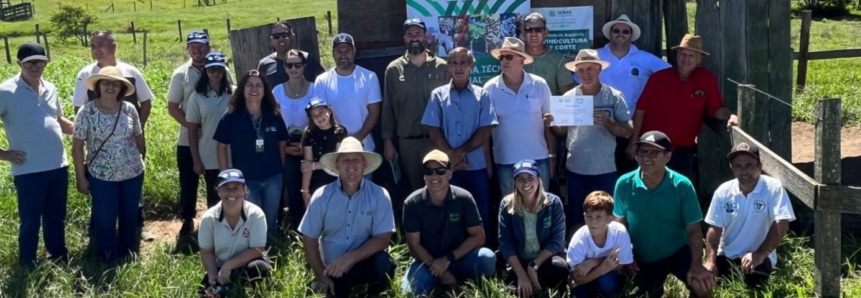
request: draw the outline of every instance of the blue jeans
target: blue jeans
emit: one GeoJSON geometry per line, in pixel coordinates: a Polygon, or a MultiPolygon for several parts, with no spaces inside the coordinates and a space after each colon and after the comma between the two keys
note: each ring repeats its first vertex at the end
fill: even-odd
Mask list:
{"type": "Polygon", "coordinates": [[[47,171],[14,176],[14,183],[17,194],[18,211],[21,222],[19,228],[18,246],[19,250],[19,263],[23,265],[33,263],[36,259],[40,226],[43,230],[43,237],[46,249],[52,258],[65,257],[68,253],[65,242],[64,222],[66,214],[68,191],[68,167],[63,167],[58,169],[47,171]]]}
{"type": "Polygon", "coordinates": [[[620,291],[619,290],[621,286],[619,280],[619,273],[616,271],[610,271],[589,283],[582,285],[577,285],[570,290],[573,297],[580,298],[597,297],[599,293],[604,297],[616,297],[620,291]]]}
{"type": "Polygon", "coordinates": [[[278,174],[263,181],[245,181],[249,192],[247,199],[249,202],[253,203],[262,209],[266,217],[267,228],[268,234],[273,235],[277,233],[277,222],[279,206],[280,206],[282,186],[282,174],[278,174]]]}
{"type": "MultiPolygon", "coordinates": [[[[490,196],[489,187],[489,178],[486,167],[485,169],[454,172],[450,181],[450,184],[460,187],[468,191],[473,196],[481,218],[487,236],[489,222],[494,219],[489,216],[489,200],[490,196]]],[[[489,241],[489,236],[487,240],[489,241]]]]}
{"type": "MultiPolygon", "coordinates": [[[[487,248],[480,248],[474,250],[462,258],[450,264],[448,270],[460,281],[467,279],[471,279],[477,282],[481,282],[481,278],[493,276],[495,269],[495,264],[496,258],[494,252],[487,248]]],[[[402,281],[402,288],[404,292],[411,293],[416,296],[425,295],[429,294],[437,284],[438,278],[432,275],[428,266],[422,264],[415,259],[410,265],[402,281]]]]}
{"type": "MultiPolygon", "coordinates": [[[[495,164],[495,170],[500,187],[500,194],[502,198],[512,193],[514,189],[513,180],[514,164],[495,164]]],[[[544,190],[549,192],[550,182],[550,170],[549,159],[542,159],[540,160],[536,160],[539,170],[540,177],[544,190]]]]}
{"type": "Polygon", "coordinates": [[[575,230],[584,224],[583,205],[586,197],[593,191],[604,191],[612,196],[617,178],[616,172],[597,175],[584,175],[578,174],[568,171],[567,176],[568,204],[568,208],[566,216],[569,219],[570,227],[575,230]]]}
{"type": "Polygon", "coordinates": [[[126,256],[131,251],[137,251],[137,242],[139,235],[136,230],[138,226],[138,205],[141,199],[144,174],[142,173],[135,177],[127,180],[114,182],[101,180],[88,175],[90,186],[90,194],[92,198],[92,210],[94,222],[94,236],[96,243],[97,256],[107,259],[126,256]]]}

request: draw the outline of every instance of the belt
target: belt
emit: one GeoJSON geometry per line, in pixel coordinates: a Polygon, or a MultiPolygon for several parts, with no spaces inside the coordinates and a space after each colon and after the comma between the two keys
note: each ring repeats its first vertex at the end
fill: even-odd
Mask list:
{"type": "Polygon", "coordinates": [[[429,137],[431,136],[424,134],[421,135],[405,137],[401,137],[404,139],[415,140],[431,138],[429,137]]]}

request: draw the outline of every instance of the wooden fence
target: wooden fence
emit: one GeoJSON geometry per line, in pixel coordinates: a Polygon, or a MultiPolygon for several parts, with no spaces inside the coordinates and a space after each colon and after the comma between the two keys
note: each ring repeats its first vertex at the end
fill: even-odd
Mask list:
{"type": "MultiPolygon", "coordinates": [[[[247,71],[252,69],[256,69],[260,58],[265,57],[273,52],[270,35],[272,23],[238,30],[231,30],[229,33],[230,42],[232,49],[235,75],[239,77],[247,71]]],[[[291,25],[293,31],[296,35],[293,46],[297,49],[308,52],[312,57],[319,57],[318,36],[315,17],[308,17],[290,20],[288,21],[291,25]]]]}
{"type": "Polygon", "coordinates": [[[743,142],[759,146],[764,172],[780,180],[787,191],[796,197],[805,205],[814,210],[815,237],[815,294],[825,297],[840,297],[841,269],[842,264],[841,249],[841,213],[861,214],[861,188],[841,186],[841,100],[836,98],[822,99],[816,103],[815,146],[814,177],[810,177],[794,166],[761,141],[768,138],[768,126],[763,124],[768,120],[769,103],[766,98],[756,95],[752,85],[737,85],[740,126],[732,128],[731,141],[733,145],[743,142]]]}

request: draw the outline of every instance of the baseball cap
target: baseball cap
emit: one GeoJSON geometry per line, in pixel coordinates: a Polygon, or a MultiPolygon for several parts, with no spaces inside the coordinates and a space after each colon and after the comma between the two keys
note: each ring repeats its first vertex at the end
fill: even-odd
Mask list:
{"type": "Polygon", "coordinates": [[[218,67],[218,66],[226,68],[227,67],[226,62],[226,60],[223,54],[219,52],[211,52],[205,56],[205,68],[218,67]]]}
{"type": "Polygon", "coordinates": [[[753,157],[758,160],[760,160],[760,154],[759,149],[757,146],[743,142],[742,142],[732,148],[731,152],[726,156],[730,161],[737,156],[745,154],[753,157]]]}
{"type": "Polygon", "coordinates": [[[41,44],[33,42],[28,42],[19,46],[17,54],[17,58],[19,62],[24,63],[29,61],[36,60],[48,61],[50,60],[47,56],[45,49],[41,44]]]}
{"type": "Polygon", "coordinates": [[[219,173],[217,180],[217,186],[220,187],[227,183],[232,182],[237,182],[245,184],[244,174],[240,170],[234,169],[228,169],[219,173]]]}
{"type": "Polygon", "coordinates": [[[423,20],[422,20],[418,18],[414,17],[406,20],[403,25],[403,30],[405,31],[411,26],[417,26],[425,30],[427,30],[426,26],[423,20]]]}
{"type": "Polygon", "coordinates": [[[525,17],[524,22],[524,24],[528,22],[541,22],[545,27],[546,25],[546,20],[544,16],[540,13],[536,12],[533,12],[525,17]]]}
{"type": "Polygon", "coordinates": [[[198,43],[209,44],[210,40],[209,35],[204,31],[199,31],[194,31],[188,34],[187,37],[187,44],[194,43],[198,43]]]}
{"type": "Polygon", "coordinates": [[[450,164],[450,160],[446,153],[443,152],[435,149],[428,153],[424,158],[421,164],[425,164],[430,161],[434,161],[438,162],[447,168],[450,164]]]}
{"type": "Polygon", "coordinates": [[[349,34],[345,33],[339,33],[333,38],[333,42],[332,47],[336,47],[341,44],[347,44],[351,46],[351,47],[355,49],[355,45],[353,37],[349,34]]]}
{"type": "Polygon", "coordinates": [[[636,144],[638,145],[643,144],[648,144],[665,150],[670,151],[672,147],[670,139],[663,132],[657,131],[649,131],[642,135],[639,140],[636,144]]]}
{"type": "Polygon", "coordinates": [[[530,159],[526,159],[518,162],[514,165],[514,169],[513,176],[514,177],[521,173],[528,173],[536,177],[540,176],[539,171],[538,165],[537,165],[536,161],[530,159]]]}
{"type": "Polygon", "coordinates": [[[306,113],[310,115],[311,110],[312,110],[317,107],[327,107],[329,106],[327,102],[323,101],[321,98],[317,97],[312,97],[306,105],[305,108],[306,113]]]}

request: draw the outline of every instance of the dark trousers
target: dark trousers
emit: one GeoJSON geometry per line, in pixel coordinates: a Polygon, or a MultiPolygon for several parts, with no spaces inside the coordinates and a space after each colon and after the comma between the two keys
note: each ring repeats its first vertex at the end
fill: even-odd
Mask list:
{"type": "MultiPolygon", "coordinates": [[[[251,286],[265,279],[271,278],[271,264],[266,258],[259,258],[251,261],[245,266],[231,272],[231,275],[236,274],[240,274],[244,285],[247,286],[251,286]]],[[[200,284],[199,294],[203,294],[209,287],[220,285],[218,284],[214,285],[210,284],[207,274],[205,272],[203,278],[200,284]]],[[[220,266],[217,270],[221,270],[220,266]]]]}
{"type": "MultiPolygon", "coordinates": [[[[555,288],[559,291],[563,291],[567,285],[569,274],[569,269],[565,254],[563,253],[554,256],[542,263],[537,270],[539,282],[543,287],[555,288]]],[[[508,274],[505,280],[506,284],[512,284],[516,285],[518,277],[513,271],[509,269],[508,274]]],[[[520,262],[524,270],[528,270],[528,264],[533,260],[529,259],[519,258],[520,262]]]]}
{"type": "Polygon", "coordinates": [[[58,169],[47,171],[14,176],[14,183],[17,194],[18,209],[20,220],[18,243],[19,251],[19,264],[24,265],[30,264],[36,260],[36,256],[38,244],[40,226],[43,230],[43,238],[46,249],[52,258],[58,258],[65,257],[68,253],[65,242],[64,222],[66,214],[68,191],[68,167],[63,167],[58,169]]]}
{"type": "Polygon", "coordinates": [[[572,297],[577,298],[585,298],[598,297],[599,293],[603,297],[607,297],[609,298],[618,296],[621,291],[621,284],[619,280],[619,275],[618,271],[611,271],[586,284],[580,285],[575,285],[571,290],[572,297]]]}
{"type": "Polygon", "coordinates": [[[205,170],[204,174],[204,178],[206,193],[207,207],[210,208],[217,204],[220,200],[217,191],[217,181],[220,170],[216,169],[212,170],[205,170]]]}
{"type": "Polygon", "coordinates": [[[368,258],[357,263],[346,273],[339,278],[332,278],[335,285],[335,295],[327,294],[327,297],[344,298],[350,297],[353,287],[358,285],[367,284],[367,293],[364,297],[373,297],[377,296],[388,288],[390,284],[390,278],[394,277],[395,270],[395,266],[394,262],[387,252],[381,251],[374,254],[368,258]]]}
{"type": "Polygon", "coordinates": [[[687,245],[685,245],[674,254],[666,258],[650,263],[643,262],[635,259],[639,267],[639,271],[634,278],[635,285],[639,288],[636,297],[649,297],[658,298],[663,297],[664,291],[664,283],[668,275],[672,274],[686,285],[689,291],[691,291],[690,285],[687,284],[687,275],[691,267],[691,248],[687,245]]]}
{"type": "Polygon", "coordinates": [[[693,169],[695,158],[696,151],[694,147],[675,147],[672,153],[672,156],[670,160],[667,165],[669,168],[683,175],[689,179],[692,183],[696,183],[696,176],[693,169]]]}
{"type": "Polygon", "coordinates": [[[598,175],[582,175],[567,171],[567,178],[568,202],[566,217],[571,231],[575,231],[585,223],[584,216],[583,205],[586,197],[594,191],[604,191],[612,196],[617,178],[616,172],[614,172],[598,175]]]}
{"type": "Polygon", "coordinates": [[[284,196],[286,196],[286,202],[282,200],[282,206],[278,209],[282,211],[285,204],[289,209],[290,223],[290,230],[296,231],[304,215],[305,209],[304,201],[301,192],[302,175],[301,170],[301,162],[303,158],[287,154],[285,160],[282,175],[284,196]]]}
{"type": "Polygon", "coordinates": [[[741,259],[730,259],[724,256],[717,256],[717,265],[719,274],[721,278],[727,278],[741,274],[747,286],[753,288],[759,287],[766,284],[773,270],[773,265],[770,259],[766,258],[759,266],[755,267],[753,272],[745,275],[741,269],[741,259]]]}
{"type": "Polygon", "coordinates": [[[189,146],[176,146],[176,158],[179,175],[180,189],[180,198],[181,216],[184,221],[191,221],[196,215],[196,209],[197,193],[199,185],[199,176],[194,172],[193,165],[193,160],[189,146]]]}
{"type": "MultiPolygon", "coordinates": [[[[453,173],[450,184],[460,187],[468,191],[473,196],[481,218],[486,235],[496,235],[489,232],[494,232],[489,224],[496,218],[491,217],[489,212],[490,204],[489,178],[486,167],[485,169],[466,171],[457,171],[453,173]]],[[[485,245],[491,241],[491,237],[486,237],[485,245]]]]}
{"type": "Polygon", "coordinates": [[[144,174],[142,173],[133,178],[121,181],[104,181],[88,175],[93,206],[92,209],[97,256],[109,260],[114,258],[127,256],[131,252],[137,251],[139,247],[138,242],[139,237],[137,233],[139,204],[141,197],[144,178],[144,174]]]}
{"type": "Polygon", "coordinates": [[[626,151],[629,144],[629,139],[622,137],[616,137],[616,144],[615,159],[617,171],[617,175],[620,176],[635,170],[639,167],[635,160],[628,158],[626,151]]]}

